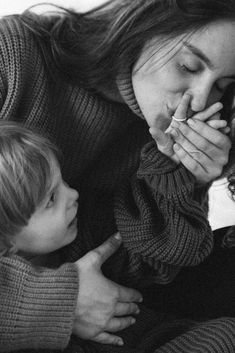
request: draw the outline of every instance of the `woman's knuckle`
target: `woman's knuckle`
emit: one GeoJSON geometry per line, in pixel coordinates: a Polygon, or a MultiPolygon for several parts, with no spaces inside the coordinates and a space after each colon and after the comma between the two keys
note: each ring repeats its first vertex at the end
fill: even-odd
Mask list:
{"type": "Polygon", "coordinates": [[[195,175],[200,175],[200,169],[198,165],[198,163],[192,163],[190,169],[192,174],[193,173],[195,175]]]}
{"type": "Polygon", "coordinates": [[[214,143],[215,145],[220,146],[221,146],[221,148],[227,151],[231,149],[232,145],[231,141],[228,136],[224,135],[225,134],[220,134],[214,143]]]}
{"type": "Polygon", "coordinates": [[[207,151],[209,149],[209,145],[206,141],[202,141],[198,144],[197,148],[201,151],[207,151]]]}
{"type": "Polygon", "coordinates": [[[226,156],[222,155],[224,156],[221,156],[220,161],[221,168],[220,168],[222,171],[222,167],[228,163],[229,158],[226,154],[226,156]]]}

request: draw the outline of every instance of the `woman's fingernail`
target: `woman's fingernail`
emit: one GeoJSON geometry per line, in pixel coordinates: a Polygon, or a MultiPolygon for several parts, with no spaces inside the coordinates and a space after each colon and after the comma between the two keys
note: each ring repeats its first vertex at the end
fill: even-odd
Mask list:
{"type": "Polygon", "coordinates": [[[178,137],[179,135],[178,131],[175,129],[171,129],[170,134],[174,136],[174,137],[178,137]]]}
{"type": "Polygon", "coordinates": [[[189,126],[191,126],[195,125],[196,121],[192,119],[188,119],[187,122],[189,126]]]}
{"type": "Polygon", "coordinates": [[[177,121],[173,120],[172,119],[171,126],[172,127],[179,127],[179,123],[177,121]]]}
{"type": "Polygon", "coordinates": [[[136,320],[137,319],[133,318],[131,320],[131,324],[135,324],[136,320]]]}
{"type": "Polygon", "coordinates": [[[180,151],[180,147],[177,143],[173,145],[174,150],[178,151],[179,149],[180,151]]]}

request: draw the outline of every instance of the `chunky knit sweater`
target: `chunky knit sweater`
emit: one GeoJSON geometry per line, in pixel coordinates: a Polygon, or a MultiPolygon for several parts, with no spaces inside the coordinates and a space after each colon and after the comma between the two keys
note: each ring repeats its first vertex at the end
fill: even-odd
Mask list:
{"type": "MultiPolygon", "coordinates": [[[[127,285],[142,287],[148,283],[154,282],[163,284],[172,281],[182,266],[191,266],[199,264],[211,251],[213,243],[213,236],[205,212],[195,199],[195,179],[184,167],[176,164],[157,150],[156,143],[153,141],[146,144],[142,150],[140,163],[137,173],[128,179],[126,177],[114,193],[104,189],[99,183],[103,179],[98,166],[94,183],[91,174],[86,178],[86,183],[83,183],[81,194],[85,197],[80,200],[79,225],[80,229],[79,234],[73,244],[66,248],[66,260],[76,259],[98,244],[97,240],[104,239],[117,230],[121,233],[123,240],[123,246],[115,256],[104,267],[109,277],[127,285]],[[94,233],[96,237],[96,243],[94,239],[94,233]]],[[[111,165],[110,160],[111,174],[116,170],[111,165]]],[[[106,171],[106,183],[109,175],[106,171]]]]}
{"type": "Polygon", "coordinates": [[[177,321],[163,314],[157,315],[143,308],[137,324],[123,332],[126,344],[123,348],[108,347],[73,338],[69,343],[78,288],[78,278],[76,269],[71,262],[99,244],[118,228],[124,236],[124,247],[107,262],[105,273],[125,283],[124,270],[131,275],[128,279],[138,279],[139,271],[146,266],[151,276],[161,282],[170,281],[181,266],[198,264],[209,252],[212,245],[212,237],[202,211],[197,202],[194,203],[193,179],[183,168],[173,165],[148,144],[144,151],[145,155],[136,177],[142,147],[150,140],[147,124],[138,117],[139,109],[134,97],[129,75],[124,75],[118,82],[119,89],[127,105],[109,101],[99,95],[91,94],[78,85],[54,80],[46,65],[44,44],[22,25],[18,16],[0,20],[0,118],[14,120],[37,126],[42,131],[51,135],[64,154],[63,174],[68,182],[80,190],[79,237],[63,252],[64,260],[69,261],[56,270],[31,267],[29,263],[17,257],[0,258],[0,351],[33,348],[62,349],[68,345],[67,352],[76,352],[192,352],[203,345],[212,353],[220,346],[223,352],[234,352],[234,321],[226,318],[200,324],[187,320],[177,321]]]}

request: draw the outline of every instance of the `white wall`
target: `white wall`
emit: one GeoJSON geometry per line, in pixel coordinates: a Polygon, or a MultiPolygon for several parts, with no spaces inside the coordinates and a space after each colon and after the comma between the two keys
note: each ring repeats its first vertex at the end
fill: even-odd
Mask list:
{"type": "MultiPolygon", "coordinates": [[[[42,2],[42,0],[0,0],[0,16],[11,14],[21,13],[22,12],[29,7],[38,3],[42,2]]],[[[61,5],[61,6],[73,8],[80,11],[85,11],[91,8],[104,2],[104,0],[51,0],[47,0],[43,2],[46,2],[61,5]]]]}

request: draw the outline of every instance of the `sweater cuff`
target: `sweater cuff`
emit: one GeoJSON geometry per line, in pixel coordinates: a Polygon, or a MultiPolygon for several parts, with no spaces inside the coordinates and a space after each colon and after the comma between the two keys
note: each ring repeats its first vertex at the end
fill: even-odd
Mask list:
{"type": "MultiPolygon", "coordinates": [[[[8,276],[6,288],[9,292],[8,298],[4,296],[5,303],[2,308],[1,316],[4,323],[4,333],[0,340],[0,352],[3,347],[4,351],[29,348],[34,349],[62,349],[67,346],[72,332],[74,315],[78,292],[78,273],[75,265],[71,263],[62,266],[55,270],[41,268],[35,269],[25,262],[10,258],[6,258],[0,262],[5,266],[4,270],[8,276]]],[[[1,290],[5,290],[4,286],[1,290]]]]}
{"type": "Polygon", "coordinates": [[[145,179],[148,185],[155,190],[157,190],[158,194],[162,194],[166,197],[177,195],[181,192],[190,192],[194,189],[196,180],[194,176],[181,164],[177,164],[158,150],[155,142],[149,142],[143,149],[141,153],[141,161],[139,169],[137,175],[139,179],[145,179]]]}
{"type": "Polygon", "coordinates": [[[173,171],[178,168],[178,164],[176,163],[159,151],[155,142],[156,141],[151,141],[144,146],[141,152],[141,159],[140,166],[138,172],[139,177],[140,176],[149,175],[155,174],[154,175],[171,173],[173,171]]]}

